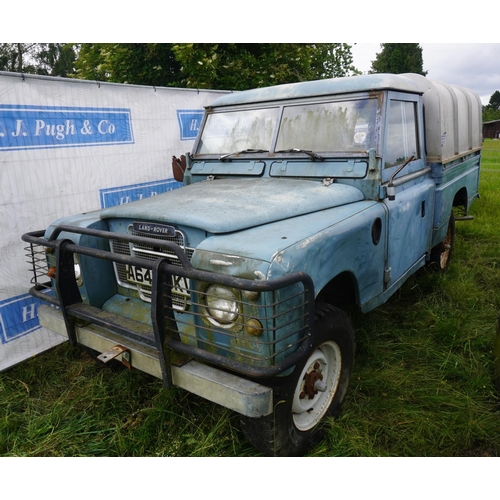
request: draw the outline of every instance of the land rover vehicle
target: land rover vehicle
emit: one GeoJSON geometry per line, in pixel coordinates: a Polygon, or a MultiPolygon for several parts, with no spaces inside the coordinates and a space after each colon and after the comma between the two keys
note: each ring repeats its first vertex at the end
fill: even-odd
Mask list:
{"type": "Polygon", "coordinates": [[[168,388],[173,384],[240,413],[245,436],[266,455],[303,455],[321,436],[321,421],[339,412],[353,367],[355,345],[353,327],[343,307],[355,305],[365,313],[387,301],[409,276],[426,265],[445,272],[450,262],[454,239],[454,206],[466,213],[478,193],[481,152],[481,102],[474,92],[412,74],[399,75],[377,74],[276,86],[224,95],[207,108],[193,151],[180,162],[184,186],[171,192],[136,202],[60,219],[44,230],[22,236],[29,244],[36,281],[31,293],[58,307],[40,306],[40,324],[98,352],[101,360],[120,359],[127,365],[160,377],[168,388]],[[54,298],[42,292],[47,287],[55,289],[54,298]]]}

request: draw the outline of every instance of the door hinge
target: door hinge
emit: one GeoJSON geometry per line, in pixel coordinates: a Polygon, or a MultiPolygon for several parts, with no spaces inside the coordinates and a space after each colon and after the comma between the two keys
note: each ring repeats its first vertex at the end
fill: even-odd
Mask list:
{"type": "Polygon", "coordinates": [[[384,271],[384,283],[389,283],[391,280],[391,267],[386,267],[384,271]]]}

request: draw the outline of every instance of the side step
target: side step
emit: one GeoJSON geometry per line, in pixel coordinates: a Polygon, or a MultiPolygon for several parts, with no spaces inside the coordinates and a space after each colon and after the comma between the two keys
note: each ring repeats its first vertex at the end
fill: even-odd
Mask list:
{"type": "MultiPolygon", "coordinates": [[[[241,377],[195,361],[191,361],[180,367],[172,366],[172,378],[174,385],[249,417],[261,417],[272,413],[272,389],[241,377]]],[[[79,343],[102,353],[110,351],[118,345],[123,347],[129,357],[128,361],[132,367],[161,379],[162,375],[157,350],[151,347],[130,339],[126,339],[102,327],[90,324],[82,326],[76,326],[76,336],[79,343]]],[[[64,337],[68,337],[62,313],[51,306],[41,305],[38,309],[38,313],[40,325],[64,337]]]]}

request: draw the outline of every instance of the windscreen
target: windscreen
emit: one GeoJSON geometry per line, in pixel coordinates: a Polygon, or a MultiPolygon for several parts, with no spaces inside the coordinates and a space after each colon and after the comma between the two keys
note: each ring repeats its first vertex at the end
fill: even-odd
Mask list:
{"type": "Polygon", "coordinates": [[[210,114],[207,118],[198,150],[198,154],[227,154],[248,149],[269,151],[271,147],[271,142],[278,118],[279,108],[271,108],[269,109],[257,109],[210,114]]]}
{"type": "Polygon", "coordinates": [[[208,115],[200,140],[197,153],[223,155],[248,150],[259,150],[277,152],[296,149],[320,152],[364,152],[375,147],[375,136],[377,109],[378,103],[377,99],[358,99],[354,100],[300,104],[279,107],[217,112],[208,115]],[[277,142],[273,145],[273,140],[277,135],[277,142]],[[279,130],[276,136],[277,125],[279,130]]]}
{"type": "Polygon", "coordinates": [[[317,103],[285,107],[276,146],[276,151],[286,150],[293,148],[323,152],[350,152],[365,151],[374,146],[377,103],[376,99],[352,100],[351,101],[328,103],[317,103]]]}

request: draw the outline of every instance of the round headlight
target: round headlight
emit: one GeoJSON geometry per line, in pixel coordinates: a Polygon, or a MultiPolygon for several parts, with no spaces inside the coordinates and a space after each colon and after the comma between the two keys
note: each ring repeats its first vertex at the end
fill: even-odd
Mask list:
{"type": "Polygon", "coordinates": [[[81,287],[83,284],[83,277],[81,273],[81,269],[78,256],[77,254],[74,254],[74,269],[76,281],[78,286],[81,287]]]}
{"type": "Polygon", "coordinates": [[[207,288],[205,297],[206,309],[206,313],[209,320],[215,324],[222,326],[234,323],[238,316],[239,310],[237,298],[231,289],[226,288],[219,285],[212,285],[207,288]]]}
{"type": "Polygon", "coordinates": [[[75,273],[75,277],[77,281],[81,278],[81,272],[80,265],[77,263],[75,263],[74,268],[75,273]]]}

